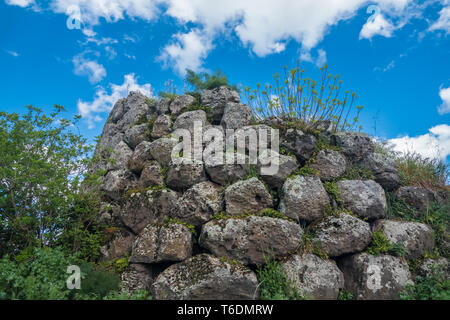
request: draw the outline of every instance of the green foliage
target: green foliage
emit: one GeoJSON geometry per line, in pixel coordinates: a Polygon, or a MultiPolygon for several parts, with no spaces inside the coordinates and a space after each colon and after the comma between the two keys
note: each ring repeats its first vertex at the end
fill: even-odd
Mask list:
{"type": "Polygon", "coordinates": [[[339,291],[338,300],[353,300],[353,296],[352,293],[349,292],[345,290],[341,290],[339,291]]]}
{"type": "Polygon", "coordinates": [[[177,88],[174,84],[173,80],[169,80],[164,83],[165,88],[165,91],[162,91],[158,93],[159,98],[168,99],[171,101],[173,101],[177,96],[177,88]]]}
{"type": "Polygon", "coordinates": [[[287,66],[284,67],[283,76],[277,72],[274,76],[274,84],[266,84],[263,88],[259,82],[255,90],[248,87],[244,87],[244,93],[255,114],[260,120],[272,116],[276,116],[286,120],[299,123],[308,128],[313,128],[318,121],[324,121],[328,120],[332,121],[335,125],[336,130],[353,130],[358,124],[360,112],[364,106],[353,106],[357,97],[354,91],[351,95],[348,90],[341,96],[340,91],[342,82],[340,75],[334,76],[329,73],[327,64],[321,69],[322,73],[321,81],[319,82],[313,80],[308,77],[304,78],[305,69],[302,69],[299,61],[297,67],[289,70],[287,66]]]}
{"type": "Polygon", "coordinates": [[[240,92],[236,85],[230,85],[227,77],[221,70],[217,70],[214,74],[202,73],[195,73],[194,71],[187,69],[186,72],[186,77],[185,79],[188,84],[191,85],[196,92],[206,89],[213,89],[222,86],[226,86],[238,92],[240,92]]]}
{"type": "Polygon", "coordinates": [[[292,174],[287,178],[292,178],[296,176],[309,176],[313,175],[318,176],[319,174],[318,170],[314,169],[307,165],[304,166],[298,169],[292,174]]]}
{"type": "Polygon", "coordinates": [[[263,268],[258,268],[257,275],[259,282],[260,295],[260,299],[265,300],[303,300],[305,299],[300,293],[294,284],[290,282],[287,276],[282,267],[281,263],[275,260],[270,260],[272,261],[267,261],[263,268]]]}
{"type": "MultiPolygon", "coordinates": [[[[85,185],[96,179],[87,179],[86,170],[90,162],[89,155],[93,149],[79,133],[76,127],[79,117],[69,120],[61,118],[61,114],[65,109],[61,106],[55,106],[56,110],[49,115],[43,114],[41,110],[31,106],[27,106],[28,112],[23,115],[12,113],[0,112],[0,149],[2,153],[0,160],[0,242],[5,244],[0,247],[0,255],[7,253],[15,254],[28,247],[38,246],[42,247],[56,245],[62,232],[67,231],[68,225],[79,218],[75,215],[86,213],[87,208],[79,209],[80,203],[84,202],[85,195],[79,191],[83,180],[85,185]]],[[[90,193],[95,193],[93,188],[90,193]]],[[[84,220],[87,216],[79,219],[84,220]]]]}
{"type": "Polygon", "coordinates": [[[450,279],[445,273],[440,270],[435,269],[426,277],[419,275],[415,278],[415,285],[408,285],[404,291],[400,293],[400,300],[450,300],[450,279]]]}
{"type": "Polygon", "coordinates": [[[373,174],[369,170],[355,166],[351,166],[346,169],[346,170],[344,174],[338,179],[341,180],[374,180],[375,178],[373,174]]]}
{"type": "Polygon", "coordinates": [[[391,243],[382,232],[383,231],[378,231],[373,233],[373,236],[371,244],[369,246],[366,251],[370,254],[375,255],[387,254],[388,253],[393,249],[393,245],[391,243]]]}
{"type": "Polygon", "coordinates": [[[261,216],[275,218],[287,220],[291,220],[284,214],[280,212],[273,209],[268,208],[266,209],[262,209],[264,210],[260,211],[259,216],[261,216]]]}
{"type": "Polygon", "coordinates": [[[339,189],[335,181],[329,181],[331,182],[326,182],[324,183],[324,187],[329,196],[336,201],[336,202],[340,207],[342,204],[342,200],[340,197],[339,193],[339,189]]]}
{"type": "Polygon", "coordinates": [[[102,299],[105,300],[152,300],[152,298],[147,291],[143,290],[138,290],[131,294],[131,295],[127,292],[126,291],[122,292],[112,291],[102,299]]]}

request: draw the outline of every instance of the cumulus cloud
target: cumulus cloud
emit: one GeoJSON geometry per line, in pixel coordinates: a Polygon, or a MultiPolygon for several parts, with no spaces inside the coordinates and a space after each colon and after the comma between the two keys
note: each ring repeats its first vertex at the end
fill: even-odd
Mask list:
{"type": "Polygon", "coordinates": [[[129,92],[134,91],[138,91],[148,97],[153,97],[153,91],[151,85],[147,83],[145,84],[139,84],[134,73],[124,75],[124,81],[122,85],[110,84],[109,87],[109,94],[106,89],[102,87],[97,88],[94,99],[90,102],[86,102],[79,99],[77,105],[78,110],[81,116],[87,121],[89,130],[90,129],[94,128],[96,122],[101,122],[103,119],[100,114],[109,113],[115,103],[120,99],[128,96],[129,92]]]}
{"type": "Polygon", "coordinates": [[[317,57],[312,57],[310,51],[305,51],[303,50],[300,54],[300,59],[303,61],[314,63],[317,67],[321,68],[322,67],[326,64],[327,60],[327,56],[326,52],[322,49],[318,49],[317,53],[317,57]]]}
{"type": "Polygon", "coordinates": [[[74,57],[72,61],[74,65],[74,74],[81,76],[88,76],[90,82],[94,84],[102,80],[106,75],[106,71],[104,67],[96,61],[93,61],[85,58],[83,54],[81,54],[74,57]]]}
{"type": "Polygon", "coordinates": [[[449,113],[450,113],[450,87],[446,88],[441,87],[440,92],[439,90],[439,95],[442,100],[442,104],[439,106],[438,110],[439,114],[443,115],[449,113]]]}
{"type": "Polygon", "coordinates": [[[441,30],[446,31],[447,35],[448,34],[450,33],[450,1],[445,2],[446,6],[439,12],[439,19],[430,26],[429,31],[441,30]]]}
{"type": "Polygon", "coordinates": [[[33,0],[5,0],[6,4],[19,6],[22,7],[29,7],[27,6],[35,5],[35,1],[33,0]]]}
{"type": "Polygon", "coordinates": [[[158,58],[158,60],[163,61],[166,67],[170,64],[179,74],[183,75],[186,69],[190,69],[196,71],[202,70],[201,66],[204,58],[206,58],[212,47],[212,40],[208,36],[203,34],[200,30],[195,29],[187,33],[179,33],[174,36],[173,42],[164,47],[161,54],[158,58]]]}
{"type": "Polygon", "coordinates": [[[375,36],[378,35],[386,37],[391,37],[396,27],[381,14],[377,14],[373,21],[369,21],[365,24],[360,32],[359,39],[370,39],[375,36]]]}
{"type": "Polygon", "coordinates": [[[431,128],[428,133],[419,136],[413,137],[406,136],[389,140],[388,141],[392,146],[395,151],[403,153],[410,153],[415,152],[425,157],[435,159],[440,159],[445,161],[450,154],[450,126],[446,124],[442,124],[431,128]]]}

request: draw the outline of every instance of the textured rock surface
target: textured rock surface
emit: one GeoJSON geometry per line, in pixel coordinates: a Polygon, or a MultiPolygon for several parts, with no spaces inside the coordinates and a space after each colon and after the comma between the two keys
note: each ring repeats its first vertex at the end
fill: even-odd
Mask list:
{"type": "Polygon", "coordinates": [[[131,127],[125,131],[124,140],[129,147],[133,150],[139,144],[147,138],[148,126],[146,123],[138,125],[135,125],[131,127]]]}
{"type": "Polygon", "coordinates": [[[258,213],[262,210],[273,206],[272,199],[270,194],[265,187],[263,183],[256,178],[249,178],[251,179],[236,182],[236,183],[228,187],[225,191],[225,205],[227,214],[232,215],[237,215],[258,213]]]}
{"type": "Polygon", "coordinates": [[[432,229],[428,225],[420,223],[388,220],[380,220],[375,223],[374,228],[375,232],[379,230],[389,239],[391,243],[400,245],[407,250],[406,257],[408,259],[415,259],[420,257],[427,251],[431,251],[434,247],[434,234],[432,229]]]}
{"type": "Polygon", "coordinates": [[[281,188],[287,178],[297,170],[299,166],[296,159],[293,157],[278,154],[269,150],[264,150],[258,158],[258,169],[262,178],[269,186],[277,188],[281,188]],[[277,170],[273,170],[273,173],[271,168],[275,168],[276,166],[277,170]],[[264,172],[268,172],[265,175],[264,172]]]}
{"type": "Polygon", "coordinates": [[[162,168],[157,161],[151,161],[145,165],[141,173],[141,175],[139,181],[140,187],[145,188],[152,186],[157,186],[162,185],[164,181],[163,180],[162,168]]]}
{"type": "Polygon", "coordinates": [[[408,264],[399,258],[386,255],[375,256],[362,253],[346,257],[338,262],[338,266],[344,275],[346,290],[352,293],[353,297],[360,300],[395,300],[399,298],[399,293],[404,289],[407,284],[412,284],[411,275],[409,269],[408,264]]]}
{"type": "Polygon", "coordinates": [[[100,249],[102,260],[113,260],[124,256],[131,253],[132,248],[135,238],[133,234],[123,229],[115,231],[112,237],[111,241],[100,249]]]}
{"type": "Polygon", "coordinates": [[[412,207],[417,210],[419,214],[425,213],[427,209],[434,202],[435,198],[432,192],[424,188],[417,187],[413,186],[405,186],[399,188],[395,194],[397,198],[403,201],[408,205],[412,207]]]}
{"type": "Polygon", "coordinates": [[[427,259],[423,260],[421,264],[419,266],[417,271],[418,275],[425,277],[426,277],[434,273],[441,273],[445,275],[446,279],[450,279],[450,264],[448,259],[447,258],[441,257],[442,258],[432,259],[427,259]]]}
{"type": "Polygon", "coordinates": [[[313,135],[304,133],[300,130],[296,129],[288,129],[285,134],[281,138],[280,145],[296,156],[298,160],[304,162],[310,159],[314,152],[316,144],[316,139],[313,135]]]}
{"type": "Polygon", "coordinates": [[[333,144],[342,148],[343,153],[353,161],[356,161],[361,159],[367,155],[374,152],[374,145],[370,137],[364,133],[358,132],[339,132],[332,135],[331,140],[333,144]]]}
{"type": "Polygon", "coordinates": [[[344,277],[342,273],[337,267],[335,262],[331,260],[324,260],[313,254],[304,254],[303,256],[295,255],[288,259],[283,265],[283,269],[294,287],[298,289],[303,296],[308,296],[315,300],[336,300],[339,294],[339,290],[344,288],[344,277]]]}
{"type": "Polygon", "coordinates": [[[375,181],[381,185],[384,189],[391,191],[399,187],[399,179],[397,166],[394,160],[389,158],[381,153],[372,153],[367,155],[359,164],[361,167],[366,169],[372,172],[375,177],[375,181]]]}
{"type": "Polygon", "coordinates": [[[168,190],[149,190],[140,192],[133,193],[123,199],[120,214],[123,223],[135,233],[138,234],[149,224],[162,224],[165,222],[165,218],[168,217],[171,210],[177,206],[178,196],[174,191],[168,190]]]}
{"type": "Polygon", "coordinates": [[[143,141],[136,147],[133,153],[128,161],[128,166],[130,170],[138,174],[141,172],[145,165],[152,157],[150,152],[151,148],[151,143],[147,141],[143,141]]]}
{"type": "Polygon", "coordinates": [[[168,166],[172,158],[172,149],[180,142],[176,139],[172,138],[161,138],[152,142],[150,146],[150,153],[153,159],[155,159],[162,166],[168,166]]]}
{"type": "Polygon", "coordinates": [[[286,214],[286,216],[295,220],[302,221],[311,222],[323,216],[325,210],[329,204],[329,198],[319,178],[315,176],[296,176],[286,180],[282,189],[282,195],[280,205],[280,211],[286,214]]]}
{"type": "Polygon", "coordinates": [[[248,218],[240,219],[213,220],[203,226],[199,241],[200,245],[219,257],[223,256],[232,259],[236,260],[244,264],[264,264],[267,256],[281,257],[285,256],[291,251],[298,249],[301,243],[303,231],[299,225],[286,220],[266,217],[249,216],[248,218]]]}
{"type": "Polygon", "coordinates": [[[235,182],[240,179],[245,177],[248,173],[249,167],[248,162],[241,164],[234,162],[231,164],[226,163],[226,154],[224,154],[224,159],[220,159],[213,157],[208,158],[205,162],[205,168],[206,172],[212,181],[221,185],[226,185],[235,182]]]}
{"type": "Polygon", "coordinates": [[[374,181],[370,180],[343,180],[336,183],[339,191],[339,195],[343,202],[344,207],[360,217],[371,220],[383,218],[385,215],[387,206],[385,193],[381,186],[374,181]]]}
{"type": "Polygon", "coordinates": [[[222,211],[223,207],[223,202],[222,187],[210,181],[207,181],[196,184],[186,191],[180,199],[178,207],[171,212],[171,216],[182,221],[195,226],[200,226],[210,220],[212,216],[222,211]]]}
{"type": "Polygon", "coordinates": [[[342,213],[337,216],[327,216],[319,223],[313,227],[313,231],[314,235],[312,241],[324,252],[331,257],[335,257],[350,253],[354,253],[362,251],[369,245],[372,239],[372,232],[369,224],[357,218],[345,213],[342,213]]]}
{"type": "Polygon", "coordinates": [[[175,161],[171,161],[168,168],[166,182],[167,186],[176,190],[182,190],[187,189],[195,184],[206,180],[203,162],[198,161],[194,161],[186,158],[180,158],[175,161]]]}
{"type": "Polygon", "coordinates": [[[224,113],[225,108],[228,103],[239,103],[240,101],[239,93],[225,86],[221,86],[221,87],[210,90],[203,90],[201,94],[201,101],[202,105],[209,107],[211,111],[211,116],[214,122],[219,123],[221,120],[224,113]]]}
{"type": "Polygon", "coordinates": [[[109,171],[102,179],[101,189],[105,194],[105,195],[114,200],[119,200],[127,189],[132,188],[136,183],[136,177],[130,171],[123,169],[117,170],[109,171]]]}
{"type": "Polygon", "coordinates": [[[153,271],[151,267],[147,265],[143,264],[139,264],[131,263],[125,271],[121,274],[121,278],[122,284],[127,292],[131,294],[138,290],[144,290],[149,291],[151,286],[153,282],[153,271]]]}
{"type": "Polygon", "coordinates": [[[322,181],[330,181],[343,175],[346,170],[347,162],[345,158],[339,152],[332,150],[322,150],[318,152],[316,157],[315,162],[310,165],[310,167],[317,170],[322,181]]]}
{"type": "Polygon", "coordinates": [[[201,124],[202,128],[204,128],[208,124],[206,115],[205,111],[201,110],[194,110],[196,111],[191,111],[183,113],[179,116],[177,118],[173,126],[174,129],[186,129],[193,133],[194,131],[195,123],[200,124],[201,124]]]}
{"type": "Polygon", "coordinates": [[[154,282],[151,288],[152,297],[156,299],[177,300],[203,300],[207,299],[220,300],[233,300],[237,299],[244,300],[249,300],[254,298],[258,283],[256,276],[251,270],[247,268],[207,254],[200,254],[180,263],[171,266],[162,272],[154,282]]]}
{"type": "Polygon", "coordinates": [[[189,95],[181,95],[183,96],[178,96],[171,102],[169,107],[170,111],[173,115],[177,116],[186,111],[190,105],[194,103],[195,99],[195,98],[189,95]]]}
{"type": "Polygon", "coordinates": [[[250,125],[252,121],[252,112],[250,107],[239,103],[228,103],[225,108],[223,117],[220,123],[227,129],[235,129],[250,125]]]}
{"type": "Polygon", "coordinates": [[[134,263],[157,263],[175,261],[180,261],[184,260],[192,255],[192,234],[186,226],[176,223],[173,223],[160,226],[154,225],[148,225],[140,234],[135,241],[133,245],[130,261],[134,263]]]}
{"type": "Polygon", "coordinates": [[[170,116],[166,115],[159,115],[155,120],[153,124],[152,132],[151,133],[151,137],[155,139],[163,137],[167,135],[171,132],[171,129],[173,124],[171,119],[170,116]]]}

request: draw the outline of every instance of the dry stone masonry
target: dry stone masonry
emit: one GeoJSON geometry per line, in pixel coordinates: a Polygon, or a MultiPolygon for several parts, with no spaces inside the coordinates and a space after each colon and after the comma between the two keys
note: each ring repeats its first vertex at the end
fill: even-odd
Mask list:
{"type": "MultiPolygon", "coordinates": [[[[140,289],[149,290],[154,299],[254,299],[259,297],[259,283],[256,270],[270,259],[278,259],[291,284],[303,295],[313,299],[336,299],[342,290],[349,292],[357,299],[397,299],[399,292],[414,280],[405,259],[388,255],[371,255],[366,252],[375,232],[381,232],[393,244],[404,247],[408,259],[419,258],[434,248],[433,230],[425,224],[390,220],[387,216],[386,190],[423,214],[434,199],[433,193],[417,187],[399,187],[399,178],[395,163],[375,151],[371,138],[360,132],[334,132],[332,124],[325,122],[317,124],[314,131],[287,126],[280,118],[269,118],[262,123],[253,117],[251,108],[241,103],[238,93],[225,86],[211,90],[204,90],[198,96],[182,95],[172,99],[151,100],[137,92],[131,92],[127,98],[117,101],[110,113],[95,151],[97,161],[92,170],[102,170],[101,185],[104,195],[100,219],[116,231],[100,252],[105,262],[129,256],[129,265],[120,277],[130,292],[140,289]],[[280,129],[280,150],[259,152],[257,162],[251,164],[249,156],[245,155],[245,163],[224,163],[214,158],[192,161],[181,154],[174,158],[171,152],[180,141],[175,134],[176,129],[191,132],[195,122],[200,122],[204,128],[216,128],[219,133],[230,129],[241,129],[233,136],[237,140],[251,129],[263,130],[280,129]],[[345,179],[347,169],[354,166],[369,171],[374,179],[345,179]],[[269,163],[276,163],[280,169],[273,174],[261,174],[269,163]]],[[[448,269],[448,261],[442,257],[439,261],[427,260],[419,269],[425,275],[436,262],[448,269]]],[[[244,138],[244,150],[249,151],[255,147],[244,138]]],[[[237,151],[227,150],[234,156],[237,151]]]]}

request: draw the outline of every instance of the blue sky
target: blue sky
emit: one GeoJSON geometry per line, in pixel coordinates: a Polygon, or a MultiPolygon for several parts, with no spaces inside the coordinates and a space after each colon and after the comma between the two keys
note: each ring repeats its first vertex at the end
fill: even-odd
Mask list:
{"type": "Polygon", "coordinates": [[[413,1],[409,0],[346,1],[326,0],[113,0],[0,0],[0,109],[9,112],[24,112],[23,106],[31,104],[49,110],[56,104],[65,105],[69,116],[80,113],[84,116],[80,126],[83,134],[91,139],[99,135],[112,104],[130,90],[138,90],[150,96],[164,89],[165,82],[171,78],[182,93],[185,68],[204,71],[224,70],[232,83],[254,87],[257,82],[269,82],[275,72],[281,72],[284,65],[293,66],[298,58],[302,59],[309,75],[315,79],[319,74],[318,67],[328,62],[331,73],[342,74],[343,87],[359,94],[358,104],[366,106],[361,118],[364,132],[390,141],[398,151],[415,150],[426,156],[437,156],[450,162],[450,0],[413,1]],[[73,28],[75,19],[82,21],[81,29],[73,28]],[[366,11],[372,4],[377,7],[371,14],[366,11]]]}

